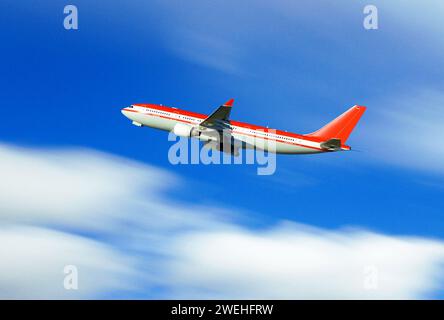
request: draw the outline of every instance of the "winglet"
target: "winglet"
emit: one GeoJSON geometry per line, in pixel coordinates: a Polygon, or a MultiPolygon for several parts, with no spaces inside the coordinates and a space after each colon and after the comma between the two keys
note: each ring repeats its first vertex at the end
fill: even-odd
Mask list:
{"type": "Polygon", "coordinates": [[[232,107],[233,103],[234,103],[234,99],[231,99],[229,100],[225,103],[222,105],[228,107],[232,107]]]}

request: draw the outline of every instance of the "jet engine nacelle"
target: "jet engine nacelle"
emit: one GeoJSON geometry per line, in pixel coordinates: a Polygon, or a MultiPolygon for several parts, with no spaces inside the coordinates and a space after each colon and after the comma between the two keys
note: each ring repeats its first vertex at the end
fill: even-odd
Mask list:
{"type": "Polygon", "coordinates": [[[181,123],[177,123],[174,127],[173,129],[173,133],[178,136],[187,137],[189,138],[194,137],[200,140],[205,142],[214,141],[218,141],[218,135],[216,135],[209,133],[204,133],[197,128],[191,126],[186,124],[181,123]]]}
{"type": "Polygon", "coordinates": [[[193,133],[196,129],[186,124],[181,123],[177,123],[174,127],[173,129],[173,133],[177,136],[188,137],[192,137],[193,133]]]}

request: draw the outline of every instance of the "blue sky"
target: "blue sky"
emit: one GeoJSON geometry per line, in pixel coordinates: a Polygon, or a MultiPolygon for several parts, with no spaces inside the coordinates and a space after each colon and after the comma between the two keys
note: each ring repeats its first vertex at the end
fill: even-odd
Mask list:
{"type": "MultiPolygon", "coordinates": [[[[178,1],[133,1],[129,3],[101,1],[74,1],[79,10],[79,30],[68,31],[63,28],[63,1],[6,1],[0,3],[0,32],[2,36],[0,91],[4,120],[0,129],[1,143],[28,148],[86,148],[112,154],[164,170],[181,180],[182,184],[165,191],[169,200],[185,206],[195,204],[244,212],[237,224],[251,230],[261,230],[285,220],[326,230],[355,227],[391,236],[416,236],[444,241],[443,207],[442,203],[444,167],[440,124],[444,117],[443,45],[439,35],[444,9],[437,1],[426,8],[419,1],[400,7],[400,2],[372,1],[379,8],[379,30],[365,30],[362,25],[365,1],[311,2],[277,1],[274,6],[264,1],[238,3],[234,1],[193,1],[185,3],[178,1]],[[277,156],[277,172],[271,176],[257,176],[256,166],[246,165],[170,165],[167,155],[170,145],[165,132],[133,127],[120,113],[121,108],[136,102],[157,103],[208,113],[231,97],[235,98],[232,119],[303,133],[314,131],[354,104],[366,105],[368,110],[348,142],[357,152],[302,156],[277,156]]],[[[156,291],[147,294],[142,290],[135,293],[137,297],[156,297],[156,291]]],[[[91,237],[105,242],[100,233],[88,232],[91,237]]]]}

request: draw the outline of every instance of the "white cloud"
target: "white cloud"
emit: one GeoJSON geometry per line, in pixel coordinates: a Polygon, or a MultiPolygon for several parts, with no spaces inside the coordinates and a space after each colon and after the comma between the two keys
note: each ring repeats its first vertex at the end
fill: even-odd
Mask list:
{"type": "MultiPolygon", "coordinates": [[[[211,228],[224,223],[222,219],[212,219],[209,213],[224,214],[223,210],[214,210],[201,206],[183,206],[162,194],[165,189],[177,186],[177,179],[166,171],[114,156],[85,149],[43,149],[21,148],[0,144],[0,227],[0,298],[32,297],[49,298],[91,297],[95,295],[106,294],[108,289],[125,289],[137,272],[134,265],[143,264],[144,268],[153,255],[164,254],[162,243],[177,231],[198,228],[211,228]],[[76,264],[82,271],[83,284],[78,291],[67,292],[61,287],[62,271],[65,264],[76,264]]],[[[153,280],[150,276],[138,275],[148,289],[153,280]]],[[[154,265],[158,268],[159,262],[154,261],[154,265]]]]}
{"type": "Polygon", "coordinates": [[[296,225],[271,227],[266,230],[253,230],[243,227],[235,220],[244,213],[221,208],[177,202],[162,191],[174,189],[180,191],[182,186],[178,178],[162,170],[90,150],[41,150],[0,145],[0,174],[5,178],[0,181],[0,289],[0,297],[75,298],[112,296],[117,297],[131,293],[152,298],[167,297],[202,298],[417,298],[430,293],[440,285],[439,278],[443,273],[440,266],[444,260],[444,246],[443,242],[424,239],[392,236],[357,230],[328,231],[296,225]],[[62,288],[63,268],[67,263],[77,265],[79,269],[79,291],[67,292],[62,288]],[[379,277],[377,290],[364,290],[365,266],[377,266],[379,277]],[[155,287],[164,289],[156,292],[155,287]]]}
{"type": "Polygon", "coordinates": [[[48,149],[36,150],[0,145],[0,177],[0,218],[6,220],[29,222],[41,222],[57,224],[67,224],[71,226],[100,227],[105,218],[115,218],[128,206],[154,195],[142,195],[144,188],[158,192],[161,187],[173,182],[173,177],[160,169],[152,170],[148,167],[128,160],[88,150],[52,150],[48,149]]]}
{"type": "Polygon", "coordinates": [[[99,242],[74,235],[43,228],[11,225],[0,227],[0,299],[35,299],[62,298],[66,299],[83,298],[93,298],[104,294],[108,291],[119,290],[133,290],[134,288],[131,282],[135,275],[135,270],[130,259],[112,248],[99,242]],[[63,268],[68,265],[76,266],[78,273],[78,290],[66,290],[64,286],[64,279],[66,275],[63,268]]]}
{"type": "Polygon", "coordinates": [[[274,299],[326,299],[330,298],[359,299],[387,299],[416,298],[429,292],[439,284],[438,278],[444,272],[438,265],[444,261],[444,244],[439,242],[413,238],[391,237],[363,231],[328,231],[320,229],[308,229],[302,226],[286,226],[288,227],[256,232],[242,229],[209,233],[196,233],[179,239],[176,250],[180,256],[171,266],[173,276],[170,280],[177,284],[176,295],[182,298],[190,297],[190,291],[195,298],[274,299]]]}
{"type": "MultiPolygon", "coordinates": [[[[0,219],[6,222],[39,224],[61,227],[77,228],[90,231],[113,232],[124,224],[136,224],[142,228],[158,230],[188,227],[192,226],[209,225],[206,220],[201,223],[201,218],[206,216],[209,211],[217,215],[223,211],[196,205],[181,206],[182,204],[164,196],[163,192],[179,186],[178,178],[164,170],[112,155],[86,149],[44,149],[22,148],[0,144],[0,219]]],[[[209,224],[219,224],[224,219],[220,218],[209,224]]]]}

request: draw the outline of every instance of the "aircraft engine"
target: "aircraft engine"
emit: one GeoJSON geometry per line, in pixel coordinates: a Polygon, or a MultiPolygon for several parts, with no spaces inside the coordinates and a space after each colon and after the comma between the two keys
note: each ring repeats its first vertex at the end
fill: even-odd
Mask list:
{"type": "Polygon", "coordinates": [[[199,133],[195,128],[186,124],[181,123],[177,123],[174,127],[173,129],[173,133],[178,136],[186,137],[190,137],[198,135],[199,133]]]}
{"type": "Polygon", "coordinates": [[[177,123],[174,127],[173,129],[173,133],[178,136],[186,137],[191,138],[189,137],[193,137],[205,142],[214,141],[218,141],[218,134],[219,133],[210,131],[204,133],[197,128],[191,126],[186,124],[181,123],[177,123]]]}

